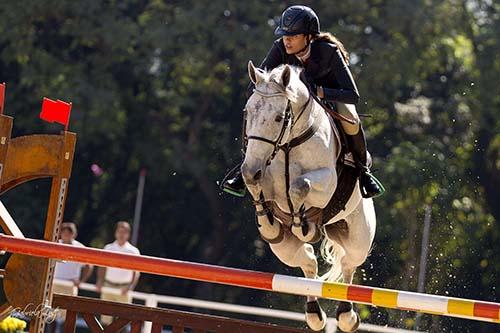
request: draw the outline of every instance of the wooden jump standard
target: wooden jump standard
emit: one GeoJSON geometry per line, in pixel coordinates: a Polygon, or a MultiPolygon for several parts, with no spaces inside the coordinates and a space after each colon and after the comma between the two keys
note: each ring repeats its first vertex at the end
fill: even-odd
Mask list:
{"type": "Polygon", "coordinates": [[[312,296],[341,301],[349,301],[394,309],[409,310],[432,314],[491,322],[500,323],[500,303],[495,303],[402,291],[338,283],[329,283],[311,279],[204,264],[140,255],[126,254],[90,248],[85,248],[39,240],[21,238],[0,234],[0,249],[10,252],[38,257],[72,261],[110,267],[115,267],[171,277],[215,283],[270,291],[305,296],[312,296]]]}

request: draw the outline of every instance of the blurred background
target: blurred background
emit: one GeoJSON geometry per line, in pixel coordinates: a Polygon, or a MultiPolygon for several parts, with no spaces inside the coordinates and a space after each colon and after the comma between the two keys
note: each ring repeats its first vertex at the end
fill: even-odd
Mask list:
{"type": "MultiPolygon", "coordinates": [[[[140,170],[147,170],[137,246],[143,254],[301,276],[301,271],[284,267],[259,238],[249,197],[240,200],[219,192],[218,183],[230,167],[240,160],[242,111],[248,79],[246,68],[249,59],[259,64],[274,40],[273,32],[282,11],[294,2],[281,1],[97,0],[75,1],[49,0],[3,0],[0,9],[0,82],[7,82],[5,113],[14,116],[14,136],[36,133],[58,133],[62,126],[43,123],[38,117],[43,96],[73,102],[70,130],[77,133],[77,147],[64,220],[78,224],[78,241],[97,248],[112,241],[115,221],[133,219],[140,170]]],[[[358,112],[373,115],[364,121],[377,175],[387,187],[387,194],[375,200],[378,217],[378,229],[372,254],[356,274],[355,282],[366,285],[417,291],[422,249],[426,250],[424,292],[498,302],[500,259],[500,37],[500,3],[488,0],[366,0],[332,1],[301,1],[314,9],[320,17],[322,30],[336,34],[351,54],[351,68],[361,94],[358,112]],[[421,243],[426,220],[430,229],[428,245],[421,243]]],[[[138,287],[140,291],[302,311],[301,298],[160,277],[142,274],[138,287]]],[[[49,180],[31,182],[5,194],[2,200],[27,237],[42,238],[50,185],[49,180]]],[[[424,315],[419,327],[434,332],[494,332],[498,327],[483,323],[424,315]]],[[[364,322],[408,328],[415,327],[415,313],[359,306],[364,322]]],[[[323,302],[333,316],[335,303],[323,302]]]]}

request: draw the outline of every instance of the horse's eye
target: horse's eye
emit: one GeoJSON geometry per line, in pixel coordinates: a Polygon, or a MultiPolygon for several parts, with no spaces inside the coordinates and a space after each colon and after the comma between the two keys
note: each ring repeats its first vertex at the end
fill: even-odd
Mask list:
{"type": "Polygon", "coordinates": [[[284,119],[283,115],[279,115],[277,116],[276,116],[275,120],[276,122],[280,122],[284,119]]]}

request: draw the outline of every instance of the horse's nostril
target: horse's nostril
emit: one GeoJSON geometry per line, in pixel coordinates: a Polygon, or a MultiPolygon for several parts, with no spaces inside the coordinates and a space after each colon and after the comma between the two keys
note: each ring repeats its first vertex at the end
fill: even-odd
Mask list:
{"type": "Polygon", "coordinates": [[[256,181],[260,180],[260,179],[262,175],[262,171],[260,170],[258,170],[255,174],[253,178],[256,181]]]}

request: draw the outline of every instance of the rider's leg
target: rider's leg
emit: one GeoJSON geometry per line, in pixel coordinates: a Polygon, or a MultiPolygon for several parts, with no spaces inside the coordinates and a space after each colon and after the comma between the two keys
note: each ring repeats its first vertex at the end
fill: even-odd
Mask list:
{"type": "MultiPolygon", "coordinates": [[[[228,172],[224,178],[221,183],[221,189],[225,192],[232,194],[239,197],[244,197],[246,192],[246,186],[243,179],[241,172],[241,168],[242,162],[240,162],[232,169],[228,172]]],[[[243,116],[242,135],[242,150],[244,155],[246,149],[245,131],[246,125],[246,111],[242,111],[244,112],[243,116]]]]}
{"type": "Polygon", "coordinates": [[[341,123],[347,136],[349,146],[353,153],[353,156],[360,171],[360,186],[363,198],[368,198],[378,196],[384,193],[385,189],[382,185],[371,173],[368,166],[368,161],[365,135],[358,115],[354,105],[350,104],[336,103],[339,113],[346,117],[355,120],[357,124],[351,124],[347,122],[341,121],[341,123]]]}

